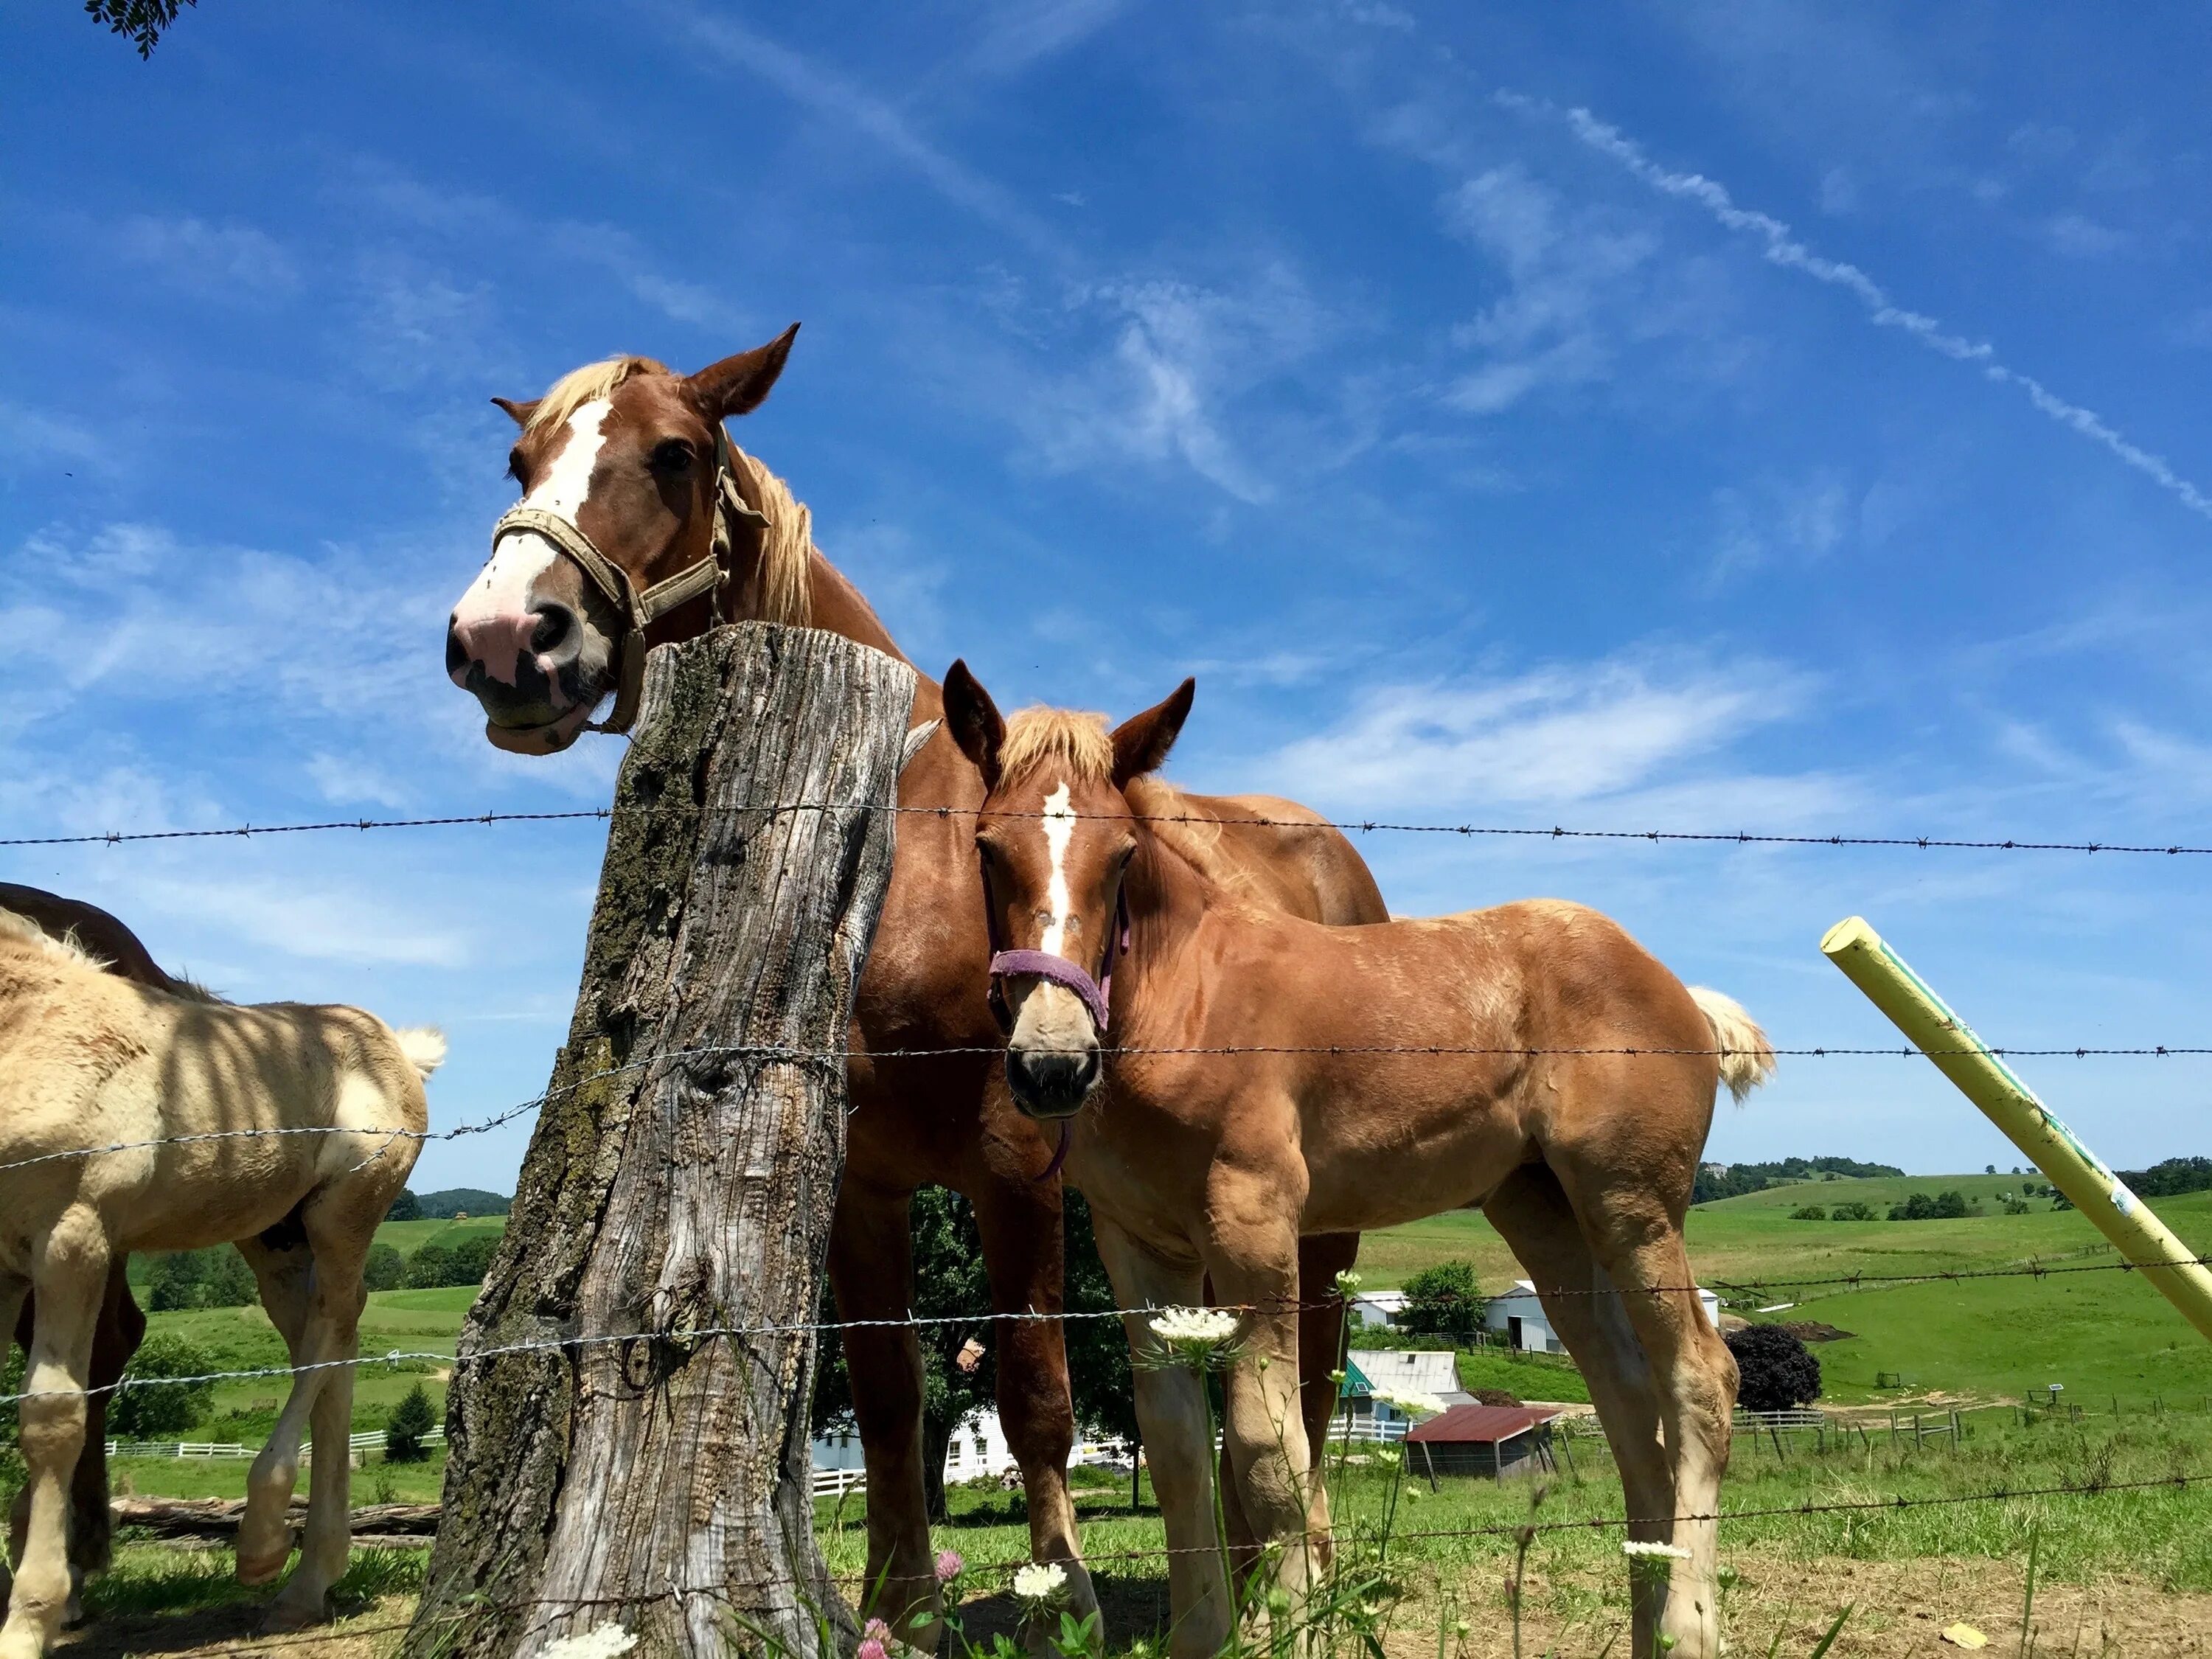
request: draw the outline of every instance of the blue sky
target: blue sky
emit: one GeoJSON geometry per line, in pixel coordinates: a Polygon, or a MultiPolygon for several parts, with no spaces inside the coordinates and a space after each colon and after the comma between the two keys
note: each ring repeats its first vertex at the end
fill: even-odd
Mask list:
{"type": "MultiPolygon", "coordinates": [[[[1173,772],[1195,787],[1276,789],[1348,816],[1528,825],[2212,842],[2209,672],[2212,137],[2201,13],[2183,7],[1222,5],[1072,0],[770,8],[727,3],[483,7],[206,0],[147,63],[57,0],[0,16],[7,259],[0,266],[0,822],[12,836],[603,804],[620,741],[535,763],[495,754],[441,668],[444,614],[484,554],[511,428],[489,404],[617,349],[696,366],[805,323],[783,384],[737,432],[813,507],[817,538],[929,672],[964,653],[996,695],[1131,711],[1195,672],[1200,697],[1173,772]]],[[[2205,859],[1493,842],[1376,834],[1363,842],[1395,908],[1425,913],[1549,893],[1606,908],[1685,975],[1736,994],[1786,1046],[1894,1041],[1814,946],[1829,922],[1863,911],[1994,1041],[2025,1045],[2212,1044],[2205,859]]],[[[535,1093],[566,1024],[603,834],[590,823],[0,853],[0,872],[109,904],[169,960],[237,996],[351,1000],[451,1034],[433,1112],[448,1127],[535,1093]]],[[[2019,1158],[1920,1061],[1802,1060],[1714,1132],[1717,1158],[1839,1152],[1936,1171],[2019,1158]]],[[[2203,1150],[2209,1060],[2061,1060],[2029,1074],[2115,1164],[2203,1150]]],[[[527,1125],[426,1151],[415,1184],[508,1184],[527,1125]]]]}

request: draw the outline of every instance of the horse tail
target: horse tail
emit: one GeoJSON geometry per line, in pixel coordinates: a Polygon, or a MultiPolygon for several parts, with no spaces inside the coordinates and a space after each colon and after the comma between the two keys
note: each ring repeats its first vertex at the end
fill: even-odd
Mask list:
{"type": "Polygon", "coordinates": [[[447,1056],[447,1042],[442,1033],[433,1027],[416,1027],[395,1030],[394,1035],[404,1055],[426,1083],[447,1056]]]}
{"type": "Polygon", "coordinates": [[[1689,994],[1705,1018],[1719,1054],[1721,1080],[1740,1105],[1753,1090],[1767,1081],[1776,1070],[1776,1055],[1765,1034],[1741,1006],[1732,998],[1706,987],[1692,987],[1689,994]]]}

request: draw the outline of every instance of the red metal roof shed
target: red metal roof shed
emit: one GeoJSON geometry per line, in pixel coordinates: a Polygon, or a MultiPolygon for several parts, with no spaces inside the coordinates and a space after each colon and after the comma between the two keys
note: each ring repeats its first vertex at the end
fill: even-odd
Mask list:
{"type": "Polygon", "coordinates": [[[1477,1404],[1455,1407],[1413,1427],[1405,1437],[1417,1443],[1497,1444],[1528,1433],[1564,1414],[1559,1412],[1524,1407],[1498,1407],[1477,1404]]]}
{"type": "Polygon", "coordinates": [[[1427,1474],[1432,1485],[1441,1474],[1471,1474],[1495,1477],[1528,1468],[1551,1468],[1551,1423],[1564,1413],[1557,1410],[1478,1405],[1457,1406],[1414,1427],[1407,1436],[1408,1465],[1427,1474]]]}

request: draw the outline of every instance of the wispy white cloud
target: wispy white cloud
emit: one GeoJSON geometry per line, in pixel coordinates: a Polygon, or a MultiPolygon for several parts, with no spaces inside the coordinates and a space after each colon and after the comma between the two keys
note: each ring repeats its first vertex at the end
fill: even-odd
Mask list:
{"type": "Polygon", "coordinates": [[[177,878],[155,875],[130,883],[134,897],[147,908],[291,957],[337,963],[455,969],[467,965],[471,955],[466,933],[460,927],[417,913],[414,906],[389,892],[370,892],[356,884],[311,882],[289,874],[281,878],[177,878]]]}
{"type": "Polygon", "coordinates": [[[116,242],[126,257],[158,269],[165,280],[195,293],[254,301],[286,297],[298,291],[301,280],[296,260],[280,242],[258,228],[234,222],[214,224],[193,216],[167,218],[141,215],[126,219],[118,228],[116,242]]]}
{"type": "Polygon", "coordinates": [[[1439,811],[1474,803],[1520,809],[1589,803],[1668,784],[1679,787],[1692,781],[1680,774],[1757,727],[1787,717],[1804,701],[1811,683],[1802,675],[1760,664],[1717,668],[1621,660],[1576,668],[1548,668],[1507,679],[1466,679],[1376,687],[1359,696],[1350,713],[1328,732],[1285,746],[1271,763],[1287,787],[1324,801],[1358,804],[1360,811],[1413,805],[1439,811]]]}
{"type": "Polygon", "coordinates": [[[2033,377],[2002,364],[1991,344],[1960,335],[1932,316],[1903,308],[1863,268],[1816,254],[1785,222],[1764,212],[1739,207],[1726,187],[1703,174],[1670,172],[1650,161],[1638,144],[1583,107],[1561,111],[1547,101],[1504,90],[1492,95],[1500,106],[1524,114],[1562,120],[1577,138],[1660,194],[1695,203],[1726,229],[1755,238],[1768,261],[1851,294],[1876,326],[1900,331],[1937,355],[1975,367],[1990,382],[2017,388],[2039,412],[2093,441],[2174,496],[2193,513],[2212,519],[2212,500],[2166,460],[2131,441],[2094,411],[2061,398],[2033,377]]]}
{"type": "Polygon", "coordinates": [[[1037,63],[1059,55],[1088,40],[1131,9],[1131,0],[998,0],[986,9],[977,38],[968,55],[969,65],[979,73],[1000,76],[1016,75],[1037,63]]]}
{"type": "Polygon", "coordinates": [[[2069,211],[2058,214],[2046,221],[2042,228],[2045,239],[2055,251],[2065,256],[2080,258],[2101,258],[2127,248],[2131,240],[2127,234],[2081,214],[2069,211]]]}
{"type": "Polygon", "coordinates": [[[1750,484],[1723,487],[1713,493],[1717,529],[1711,574],[1716,580],[1784,559],[1811,563],[1830,554],[1850,534],[1857,517],[1857,499],[1841,475],[1830,469],[1818,469],[1796,478],[1770,477],[1750,484]]]}
{"type": "Polygon", "coordinates": [[[1046,225],[1019,205],[1013,195],[924,136],[899,108],[814,60],[726,15],[710,15],[688,7],[662,9],[660,15],[684,37],[707,48],[723,65],[766,81],[794,103],[867,140],[925,181],[944,198],[1039,252],[1059,258],[1061,246],[1046,225]]]}

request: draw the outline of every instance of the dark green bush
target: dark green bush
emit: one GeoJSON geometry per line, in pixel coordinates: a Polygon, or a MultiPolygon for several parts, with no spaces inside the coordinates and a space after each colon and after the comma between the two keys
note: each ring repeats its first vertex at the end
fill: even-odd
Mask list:
{"type": "Polygon", "coordinates": [[[198,1376],[217,1369],[209,1353],[173,1334],[156,1334],[143,1341],[123,1374],[125,1384],[111,1396],[107,1418],[108,1433],[118,1439],[140,1439],[182,1434],[202,1421],[212,1404],[214,1383],[166,1380],[198,1376]]]}
{"type": "Polygon", "coordinates": [[[394,1409],[386,1428],[385,1449],[387,1462],[414,1462],[426,1461],[429,1455],[423,1440],[436,1425],[435,1415],[423,1385],[416,1383],[394,1409]]]}

